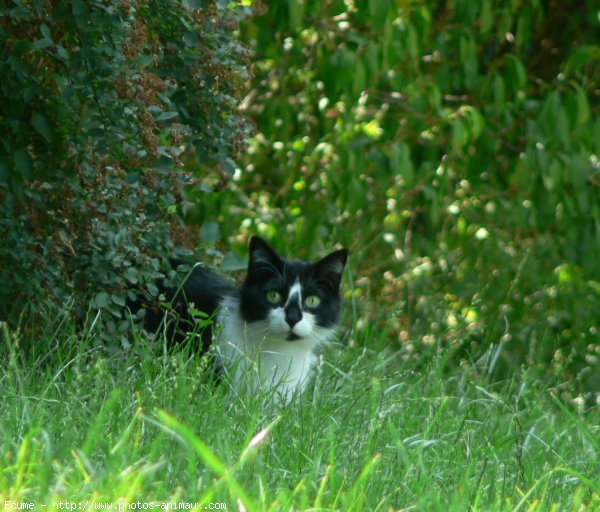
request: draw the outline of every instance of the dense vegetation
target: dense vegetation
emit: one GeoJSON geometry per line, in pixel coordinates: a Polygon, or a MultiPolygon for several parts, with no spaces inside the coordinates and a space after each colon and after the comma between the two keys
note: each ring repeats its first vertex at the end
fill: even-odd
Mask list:
{"type": "Polygon", "coordinates": [[[245,104],[259,131],[245,160],[235,192],[220,198],[222,233],[243,239],[254,230],[275,238],[290,252],[316,254],[335,242],[349,246],[353,255],[352,280],[348,298],[361,317],[353,338],[360,344],[360,332],[383,328],[390,343],[409,358],[445,347],[451,369],[461,360],[494,354],[498,376],[523,364],[539,368],[545,377],[554,374],[553,382],[576,381],[580,392],[597,393],[600,388],[599,344],[600,304],[600,114],[600,50],[597,39],[597,10],[591,2],[495,2],[491,0],[440,2],[399,2],[377,1],[333,2],[273,2],[263,14],[245,20],[242,35],[254,52],[254,80],[245,104]]]}
{"type": "MultiPolygon", "coordinates": [[[[212,246],[219,241],[241,252],[250,232],[276,238],[281,249],[307,257],[337,242],[349,246],[354,256],[348,300],[360,318],[350,343],[360,343],[361,332],[384,328],[390,344],[412,357],[446,347],[450,369],[462,360],[494,355],[499,376],[521,364],[537,366],[556,383],[576,379],[578,391],[589,393],[600,388],[597,324],[600,307],[600,233],[598,77],[600,50],[594,37],[596,18],[592,4],[576,3],[566,23],[559,8],[539,2],[515,5],[490,0],[445,2],[275,2],[267,8],[256,2],[240,33],[253,55],[253,76],[241,109],[256,122],[257,133],[231,187],[226,187],[249,130],[235,103],[246,77],[245,51],[232,37],[240,11],[225,3],[19,2],[3,9],[0,41],[8,59],[2,63],[2,142],[0,158],[0,225],[1,319],[30,328],[73,302],[75,317],[84,318],[90,298],[94,309],[104,310],[108,344],[126,342],[131,323],[122,308],[136,287],[156,296],[155,278],[162,274],[166,257],[187,247],[218,263],[222,253],[212,246]]],[[[242,268],[243,260],[229,252],[224,269],[242,268]]]]}
{"type": "Polygon", "coordinates": [[[29,501],[52,508],[61,501],[89,510],[96,504],[226,503],[228,510],[561,510],[600,510],[600,342],[600,159],[600,47],[597,40],[598,8],[593,1],[405,0],[289,0],[281,2],[210,0],[11,0],[0,7],[0,99],[0,356],[0,504],[29,501]],[[123,307],[134,289],[157,295],[154,278],[163,274],[167,256],[193,253],[226,272],[244,268],[247,239],[253,232],[268,237],[282,253],[314,258],[340,243],[353,252],[344,285],[347,306],[340,343],[328,348],[309,392],[284,408],[273,407],[269,396],[235,394],[226,381],[215,387],[205,359],[189,356],[189,345],[172,353],[137,329],[123,307]],[[241,152],[249,134],[248,119],[256,126],[247,152],[241,152]]]}
{"type": "Polygon", "coordinates": [[[92,297],[94,307],[104,310],[109,343],[119,342],[131,325],[123,311],[127,299],[126,288],[138,287],[156,293],[155,283],[164,259],[175,251],[174,215],[181,200],[181,189],[190,179],[182,167],[186,157],[211,166],[223,180],[234,171],[233,161],[245,145],[247,126],[237,111],[237,95],[247,75],[244,49],[233,36],[238,17],[219,1],[202,8],[174,1],[91,2],[72,0],[50,2],[13,0],[0,7],[0,47],[5,58],[0,63],[0,176],[0,319],[38,330],[43,318],[51,318],[74,302],[73,314],[82,318],[92,297]]]}

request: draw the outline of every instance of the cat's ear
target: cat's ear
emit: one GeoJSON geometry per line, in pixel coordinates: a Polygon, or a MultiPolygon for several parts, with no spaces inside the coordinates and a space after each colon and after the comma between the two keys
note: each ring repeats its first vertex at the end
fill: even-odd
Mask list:
{"type": "Polygon", "coordinates": [[[337,290],[340,285],[343,272],[350,252],[346,249],[340,249],[326,256],[317,262],[316,265],[319,273],[327,277],[327,278],[334,286],[337,290]]]}
{"type": "Polygon", "coordinates": [[[272,248],[268,244],[265,240],[257,236],[252,236],[249,245],[249,269],[263,264],[268,266],[273,265],[278,268],[283,264],[282,260],[272,248]]]}

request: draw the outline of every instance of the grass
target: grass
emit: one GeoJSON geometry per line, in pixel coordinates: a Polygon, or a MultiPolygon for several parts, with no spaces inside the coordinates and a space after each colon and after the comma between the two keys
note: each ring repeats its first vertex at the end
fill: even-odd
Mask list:
{"type": "Polygon", "coordinates": [[[488,382],[485,369],[474,365],[446,374],[442,368],[443,354],[433,354],[423,369],[382,348],[375,335],[364,341],[368,349],[329,350],[309,392],[283,409],[270,406],[268,396],[233,396],[226,383],[214,385],[200,362],[183,351],[174,355],[156,354],[140,340],[128,354],[108,355],[94,346],[94,334],[78,335],[57,334],[63,348],[50,359],[21,355],[18,334],[5,332],[9,354],[0,374],[0,499],[34,503],[43,511],[62,502],[77,504],[81,509],[110,503],[138,507],[152,503],[198,503],[235,510],[513,510],[600,510],[600,431],[600,408],[580,410],[562,402],[524,371],[503,382],[488,382]]]}

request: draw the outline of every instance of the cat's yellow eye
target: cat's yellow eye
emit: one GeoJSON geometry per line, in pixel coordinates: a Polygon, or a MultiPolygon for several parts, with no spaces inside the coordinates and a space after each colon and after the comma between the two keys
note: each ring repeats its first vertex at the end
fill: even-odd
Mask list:
{"type": "Polygon", "coordinates": [[[320,297],[319,297],[315,295],[311,295],[306,298],[305,303],[307,307],[314,308],[318,307],[321,301],[320,297]]]}
{"type": "Polygon", "coordinates": [[[280,303],[282,298],[280,293],[274,290],[272,290],[267,293],[267,298],[270,302],[275,304],[280,303]]]}

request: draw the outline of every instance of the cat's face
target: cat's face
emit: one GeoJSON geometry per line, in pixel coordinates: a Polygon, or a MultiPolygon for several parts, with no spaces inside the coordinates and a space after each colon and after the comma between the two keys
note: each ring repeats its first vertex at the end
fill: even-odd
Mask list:
{"type": "Polygon", "coordinates": [[[323,331],[334,328],[338,320],[341,307],[339,290],[342,274],[349,252],[344,249],[336,251],[315,263],[311,263],[295,260],[288,261],[281,259],[265,241],[257,237],[252,237],[250,244],[249,264],[247,276],[241,290],[240,309],[245,322],[262,322],[268,334],[292,342],[303,339],[318,338],[323,331]]]}

